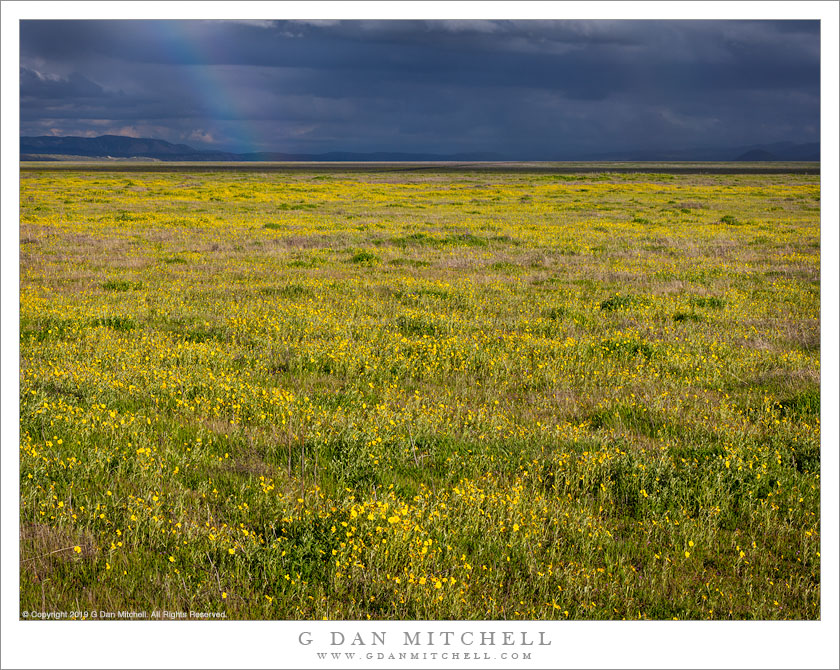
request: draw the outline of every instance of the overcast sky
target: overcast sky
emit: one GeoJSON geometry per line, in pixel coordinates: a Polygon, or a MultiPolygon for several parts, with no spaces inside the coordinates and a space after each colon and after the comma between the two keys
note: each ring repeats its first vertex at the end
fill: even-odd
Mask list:
{"type": "Polygon", "coordinates": [[[21,135],[89,135],[116,134],[165,139],[203,149],[318,153],[328,151],[497,152],[513,158],[561,158],[620,149],[735,146],[783,141],[814,142],[819,141],[819,21],[201,21],[21,21],[21,135]]]}

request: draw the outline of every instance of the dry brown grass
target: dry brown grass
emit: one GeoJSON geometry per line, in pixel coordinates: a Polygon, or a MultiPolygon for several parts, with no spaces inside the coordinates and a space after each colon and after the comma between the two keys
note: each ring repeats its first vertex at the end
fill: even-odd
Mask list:
{"type": "Polygon", "coordinates": [[[58,563],[79,559],[89,559],[95,556],[99,549],[92,535],[80,529],[55,528],[41,523],[25,523],[20,526],[20,560],[21,568],[29,571],[38,578],[42,579],[50,574],[58,563]],[[75,551],[75,547],[79,547],[81,552],[75,551]]]}

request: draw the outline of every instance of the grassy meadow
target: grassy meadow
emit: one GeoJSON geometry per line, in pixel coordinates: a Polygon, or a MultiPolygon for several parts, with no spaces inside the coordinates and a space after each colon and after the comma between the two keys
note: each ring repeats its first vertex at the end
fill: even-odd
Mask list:
{"type": "Polygon", "coordinates": [[[43,169],[21,172],[20,269],[20,592],[21,610],[217,610],[239,619],[815,619],[820,617],[820,177],[808,175],[543,174],[415,171],[347,172],[87,172],[43,169]]]}

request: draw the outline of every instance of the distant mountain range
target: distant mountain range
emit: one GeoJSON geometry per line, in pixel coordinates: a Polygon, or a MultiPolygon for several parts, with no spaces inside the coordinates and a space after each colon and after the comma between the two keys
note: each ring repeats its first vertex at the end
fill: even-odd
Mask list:
{"type": "Polygon", "coordinates": [[[592,156],[587,160],[624,161],[742,161],[748,162],[753,161],[769,162],[778,161],[799,161],[816,162],[820,161],[820,143],[797,144],[792,142],[777,143],[729,147],[698,147],[683,149],[657,149],[610,152],[592,156]]]}
{"type": "Polygon", "coordinates": [[[41,136],[20,138],[21,160],[42,160],[44,156],[54,160],[62,160],[62,156],[78,158],[140,158],[167,161],[331,161],[381,161],[385,162],[412,161],[493,161],[504,160],[499,154],[487,153],[459,153],[447,155],[416,153],[382,152],[363,153],[343,152],[331,152],[319,154],[296,154],[276,152],[237,153],[198,150],[185,144],[173,144],[162,140],[108,135],[94,138],[41,136]]]}
{"type": "MultiPolygon", "coordinates": [[[[20,160],[62,160],[91,158],[110,159],[140,159],[164,161],[293,161],[313,162],[370,161],[381,162],[418,161],[481,161],[536,160],[532,157],[511,157],[488,152],[457,153],[448,155],[405,152],[374,152],[370,153],[332,152],[317,154],[296,154],[275,152],[239,153],[199,150],[184,144],[176,144],[156,139],[106,135],[94,138],[44,136],[20,138],[20,160]]],[[[820,161],[820,143],[799,144],[785,142],[780,143],[734,147],[714,147],[679,149],[647,149],[561,156],[537,160],[656,161],[820,161]]]]}

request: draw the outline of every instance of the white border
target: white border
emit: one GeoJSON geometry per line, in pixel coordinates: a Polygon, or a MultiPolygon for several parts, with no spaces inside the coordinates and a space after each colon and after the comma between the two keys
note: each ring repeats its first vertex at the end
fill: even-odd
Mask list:
{"type": "Polygon", "coordinates": [[[12,19],[232,19],[483,19],[580,19],[601,20],[676,19],[719,20],[745,19],[762,20],[781,19],[838,20],[831,0],[769,0],[758,3],[748,0],[724,0],[672,2],[611,0],[595,1],[548,2],[529,0],[486,0],[478,4],[470,0],[380,2],[352,0],[292,1],[288,2],[209,0],[200,4],[183,0],[128,0],[117,3],[103,3],[92,0],[78,0],[70,2],[62,0],[17,0],[4,3],[8,8],[2,13],[12,19]]]}
{"type": "MultiPolygon", "coordinates": [[[[838,414],[838,293],[838,248],[838,189],[838,5],[834,2],[401,2],[397,3],[359,2],[120,2],[2,2],[2,20],[2,257],[2,369],[2,603],[2,667],[132,668],[149,667],[347,667],[317,660],[312,647],[301,647],[296,641],[299,633],[311,630],[316,638],[336,629],[350,636],[357,631],[387,631],[394,640],[406,630],[545,631],[553,646],[536,650],[531,664],[500,661],[377,662],[374,667],[556,667],[699,668],[704,667],[837,668],[840,662],[838,651],[838,414]],[[254,622],[154,624],[150,623],[23,623],[18,621],[17,531],[18,521],[18,239],[19,19],[192,18],[535,18],[595,19],[608,16],[612,19],[821,19],[822,215],[822,357],[823,456],[822,517],[822,618],[821,622],[687,623],[578,622],[517,624],[497,622],[254,622]]],[[[356,660],[349,667],[366,667],[365,662],[356,660]]]]}

